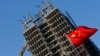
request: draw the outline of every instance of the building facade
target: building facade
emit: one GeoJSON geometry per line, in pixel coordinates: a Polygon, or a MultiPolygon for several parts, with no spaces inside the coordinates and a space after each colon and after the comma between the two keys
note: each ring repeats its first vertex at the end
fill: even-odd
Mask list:
{"type": "Polygon", "coordinates": [[[75,27],[73,23],[71,21],[69,17],[65,15],[57,8],[53,6],[50,2],[46,2],[40,9],[39,13],[34,17],[36,18],[30,17],[32,16],[27,17],[27,19],[22,22],[23,26],[24,26],[24,30],[23,34],[25,38],[27,44],[29,48],[31,53],[32,53],[32,56],[100,56],[100,54],[98,48],[93,44],[91,40],[89,40],[85,43],[84,44],[77,48],[73,46],[72,42],[67,38],[69,37],[66,37],[66,34],[75,29],[75,27]]]}

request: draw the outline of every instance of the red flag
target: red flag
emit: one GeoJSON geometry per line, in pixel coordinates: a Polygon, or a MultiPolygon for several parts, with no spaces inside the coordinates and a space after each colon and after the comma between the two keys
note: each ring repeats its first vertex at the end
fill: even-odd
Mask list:
{"type": "Polygon", "coordinates": [[[84,42],[90,38],[90,36],[91,36],[98,30],[95,28],[91,28],[84,26],[80,26],[78,27],[74,30],[66,35],[68,37],[75,47],[77,47],[84,43],[84,42]]]}

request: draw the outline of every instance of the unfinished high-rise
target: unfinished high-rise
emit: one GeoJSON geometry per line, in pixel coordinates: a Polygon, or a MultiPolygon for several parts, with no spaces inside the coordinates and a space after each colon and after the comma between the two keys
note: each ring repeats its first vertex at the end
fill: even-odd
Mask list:
{"type": "Polygon", "coordinates": [[[27,45],[29,49],[32,54],[32,56],[100,56],[100,54],[98,48],[93,44],[91,40],[89,40],[85,43],[79,47],[78,48],[74,47],[70,41],[66,36],[66,34],[75,29],[76,26],[75,25],[71,19],[69,15],[65,15],[57,8],[53,6],[50,2],[46,2],[40,9],[40,10],[37,15],[34,16],[36,17],[28,16],[30,17],[26,17],[28,18],[22,21],[22,23],[24,28],[24,32],[23,32],[27,45]]]}

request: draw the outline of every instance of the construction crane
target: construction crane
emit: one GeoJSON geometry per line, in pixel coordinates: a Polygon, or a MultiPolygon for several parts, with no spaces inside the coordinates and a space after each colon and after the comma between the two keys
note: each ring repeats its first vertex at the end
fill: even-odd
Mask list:
{"type": "Polygon", "coordinates": [[[23,56],[25,51],[27,48],[27,44],[25,44],[19,54],[19,56],[23,56]]]}

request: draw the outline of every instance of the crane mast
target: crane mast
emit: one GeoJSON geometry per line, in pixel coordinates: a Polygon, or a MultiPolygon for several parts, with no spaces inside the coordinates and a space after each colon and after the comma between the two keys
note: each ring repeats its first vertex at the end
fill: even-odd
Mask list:
{"type": "Polygon", "coordinates": [[[23,56],[25,52],[25,51],[27,48],[27,44],[25,44],[19,54],[19,56],[23,56]]]}

